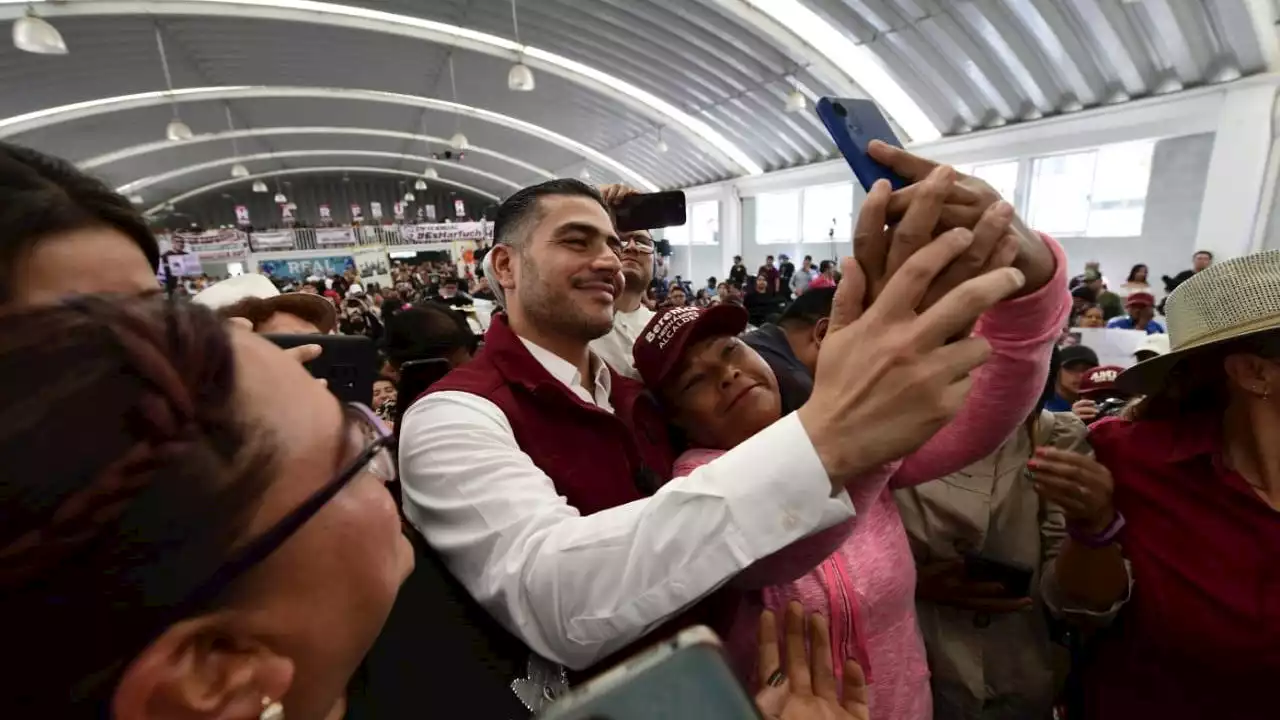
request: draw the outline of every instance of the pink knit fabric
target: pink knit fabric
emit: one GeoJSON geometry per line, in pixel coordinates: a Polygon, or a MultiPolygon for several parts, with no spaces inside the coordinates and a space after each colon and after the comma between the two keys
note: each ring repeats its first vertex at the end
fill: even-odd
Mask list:
{"type": "MultiPolygon", "coordinates": [[[[913,454],[854,480],[847,487],[858,514],[852,532],[833,554],[793,582],[765,588],[758,597],[762,605],[779,613],[791,599],[799,601],[809,610],[829,617],[834,665],[841,676],[844,659],[853,657],[862,665],[871,686],[871,715],[878,720],[927,720],[933,716],[928,664],[915,613],[916,570],[902,522],[888,488],[918,484],[955,472],[995,451],[1033,409],[1044,387],[1049,356],[1069,309],[1064,254],[1055,241],[1045,238],[1057,261],[1056,274],[1039,292],[1003,303],[985,314],[975,330],[992,344],[993,355],[976,373],[967,402],[955,419],[913,454]]],[[[752,687],[756,686],[756,638],[761,604],[746,603],[726,641],[737,673],[752,687]]],[[[721,451],[694,449],[677,459],[676,476],[680,476],[720,455],[721,451]]],[[[779,559],[799,560],[802,554],[780,555],[779,559]]]]}

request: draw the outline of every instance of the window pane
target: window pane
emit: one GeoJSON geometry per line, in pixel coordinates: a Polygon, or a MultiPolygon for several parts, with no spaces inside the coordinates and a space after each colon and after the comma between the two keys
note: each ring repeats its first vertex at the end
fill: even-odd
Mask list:
{"type": "Polygon", "coordinates": [[[719,201],[712,200],[692,204],[688,209],[688,221],[685,227],[688,229],[690,243],[696,245],[714,245],[719,243],[719,201]]]}
{"type": "Polygon", "coordinates": [[[1150,178],[1154,141],[1143,141],[1107,146],[1097,150],[1097,170],[1092,193],[1092,201],[1096,208],[1099,203],[1127,200],[1145,200],[1150,178]]]}
{"type": "Polygon", "coordinates": [[[811,187],[803,190],[802,235],[802,242],[830,242],[834,240],[847,241],[852,238],[853,196],[853,187],[851,183],[811,187]]]}
{"type": "Polygon", "coordinates": [[[1000,194],[1003,199],[1011,203],[1015,201],[1018,177],[1019,163],[1015,161],[1001,162],[975,166],[970,174],[987,182],[1000,194]]]}
{"type": "Polygon", "coordinates": [[[1052,156],[1034,159],[1028,218],[1030,226],[1052,235],[1080,235],[1086,233],[1097,151],[1052,156]]]}
{"type": "Polygon", "coordinates": [[[665,228],[662,231],[661,237],[669,242],[673,246],[681,246],[689,244],[690,232],[690,225],[687,220],[685,225],[665,228]]]}
{"type": "Polygon", "coordinates": [[[800,222],[800,193],[795,191],[776,193],[767,193],[756,196],[756,243],[761,244],[788,244],[796,242],[800,222]]]}

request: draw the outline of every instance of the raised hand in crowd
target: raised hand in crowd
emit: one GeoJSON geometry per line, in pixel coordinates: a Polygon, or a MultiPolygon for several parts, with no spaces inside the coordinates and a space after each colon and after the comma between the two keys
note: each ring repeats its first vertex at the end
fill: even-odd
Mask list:
{"type": "MultiPolygon", "coordinates": [[[[1020,294],[1030,294],[1049,281],[1056,269],[1052,253],[1037,234],[1023,223],[990,184],[979,178],[949,171],[953,179],[949,185],[938,223],[938,231],[956,227],[974,229],[990,210],[1011,218],[1006,235],[1017,244],[1013,265],[1026,276],[1027,282],[1020,294]]],[[[924,181],[940,168],[939,164],[883,142],[873,141],[868,148],[872,157],[913,185],[893,193],[888,210],[889,222],[896,222],[916,200],[916,196],[932,189],[925,187],[924,181]]],[[[972,257],[967,262],[976,262],[979,257],[972,257]]]]}
{"type": "Polygon", "coordinates": [[[846,660],[843,670],[842,690],[838,694],[827,621],[822,615],[812,614],[806,619],[802,604],[791,602],[787,608],[784,621],[783,639],[780,644],[776,618],[772,612],[766,611],[761,615],[759,637],[759,678],[762,689],[756,696],[757,707],[768,720],[869,720],[868,688],[863,670],[854,660],[846,660]]]}
{"type": "Polygon", "coordinates": [[[976,581],[966,577],[964,560],[956,558],[931,563],[920,567],[917,576],[916,599],[974,612],[1005,613],[1021,611],[1031,607],[1035,603],[1031,597],[1010,597],[1006,586],[999,582],[976,581]]]}
{"type": "Polygon", "coordinates": [[[969,374],[987,359],[991,348],[984,338],[970,337],[951,343],[947,341],[971,326],[982,313],[1023,286],[1023,274],[1011,268],[996,269],[961,283],[924,311],[916,309],[947,266],[971,246],[975,235],[967,229],[953,229],[911,255],[888,281],[879,297],[864,310],[868,280],[856,261],[846,258],[842,270],[844,274],[833,303],[829,329],[818,355],[814,393],[798,413],[837,491],[856,474],[913,452],[952,418],[962,405],[971,384],[969,374]]]}
{"type": "Polygon", "coordinates": [[[1116,516],[1112,500],[1114,484],[1111,472],[1101,463],[1083,454],[1042,446],[1028,463],[1035,491],[1044,499],[1061,507],[1068,523],[1088,533],[1097,534],[1106,529],[1116,516]]]}
{"type": "Polygon", "coordinates": [[[1079,399],[1072,405],[1071,412],[1087,425],[1098,419],[1098,410],[1096,401],[1088,399],[1079,399]]]}

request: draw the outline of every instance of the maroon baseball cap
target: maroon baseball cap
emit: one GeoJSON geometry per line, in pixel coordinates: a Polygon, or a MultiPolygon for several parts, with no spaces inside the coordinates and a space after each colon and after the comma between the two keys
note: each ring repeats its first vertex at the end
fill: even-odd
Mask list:
{"type": "Polygon", "coordinates": [[[1116,379],[1125,370],[1121,366],[1099,366],[1086,371],[1081,380],[1079,390],[1080,396],[1123,395],[1127,397],[1128,393],[1120,392],[1116,387],[1116,379]]]}
{"type": "Polygon", "coordinates": [[[1125,307],[1140,306],[1146,306],[1150,307],[1155,305],[1155,300],[1152,294],[1144,292],[1135,292],[1128,297],[1125,303],[1125,307]]]}
{"type": "Polygon", "coordinates": [[[706,308],[688,307],[674,307],[663,310],[651,319],[633,346],[634,365],[647,387],[656,390],[665,382],[678,365],[687,347],[701,340],[713,337],[738,336],[748,325],[748,313],[741,306],[725,303],[706,308]]]}

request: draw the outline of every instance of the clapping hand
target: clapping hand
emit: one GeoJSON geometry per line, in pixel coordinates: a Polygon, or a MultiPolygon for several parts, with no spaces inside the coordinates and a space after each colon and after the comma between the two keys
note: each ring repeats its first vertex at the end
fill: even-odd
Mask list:
{"type": "Polygon", "coordinates": [[[1043,499],[1061,506],[1068,523],[1088,533],[1096,535],[1104,532],[1116,517],[1112,499],[1114,481],[1108,469],[1092,458],[1083,454],[1042,446],[1028,464],[1035,490],[1043,499]]]}
{"type": "Polygon", "coordinates": [[[793,602],[788,605],[785,616],[784,640],[780,648],[775,615],[768,610],[763,613],[760,621],[758,670],[762,689],[756,697],[756,702],[763,715],[770,720],[869,720],[868,690],[863,670],[854,660],[845,660],[842,699],[837,691],[827,620],[817,613],[808,617],[808,648],[806,652],[806,620],[803,606],[793,602]]]}

